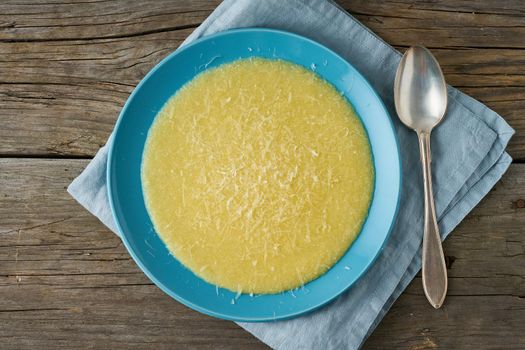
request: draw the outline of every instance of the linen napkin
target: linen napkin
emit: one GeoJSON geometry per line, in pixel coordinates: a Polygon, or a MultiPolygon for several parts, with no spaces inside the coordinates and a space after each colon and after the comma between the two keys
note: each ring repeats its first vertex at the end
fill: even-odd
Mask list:
{"type": "MultiPolygon", "coordinates": [[[[232,28],[249,27],[271,27],[296,33],[310,38],[334,50],[358,69],[382,97],[394,123],[402,155],[403,177],[402,195],[398,218],[388,241],[376,262],[356,284],[332,303],[310,314],[290,320],[265,323],[239,323],[242,327],[273,348],[284,349],[357,349],[371,333],[394,302],[421,268],[420,248],[423,232],[423,212],[422,179],[416,134],[406,128],[398,121],[393,102],[393,83],[396,69],[401,55],[333,2],[321,0],[226,0],[187,38],[183,45],[203,36],[232,28]]],[[[513,131],[502,118],[483,104],[448,86],[449,106],[444,121],[435,131],[432,137],[434,190],[439,225],[444,239],[497,182],[511,163],[511,157],[504,151],[513,131]]],[[[108,204],[105,172],[108,148],[104,146],[82,174],[67,189],[75,199],[118,235],[108,204]]]]}

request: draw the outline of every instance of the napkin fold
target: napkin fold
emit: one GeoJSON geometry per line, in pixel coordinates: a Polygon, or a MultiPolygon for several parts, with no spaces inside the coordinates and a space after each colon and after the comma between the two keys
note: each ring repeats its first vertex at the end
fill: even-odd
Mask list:
{"type": "MultiPolygon", "coordinates": [[[[381,96],[393,120],[401,150],[403,171],[403,186],[398,217],[390,237],[377,261],[356,284],[333,302],[317,311],[291,320],[266,323],[239,323],[242,327],[273,348],[284,349],[357,349],[371,333],[397,298],[421,268],[421,244],[423,232],[423,210],[422,179],[416,134],[402,125],[397,118],[393,101],[393,82],[401,54],[333,2],[321,0],[226,0],[184,41],[184,45],[200,37],[232,28],[251,27],[269,27],[293,32],[315,40],[337,52],[360,71],[381,96]]],[[[444,239],[454,228],[490,190],[510,165],[511,159],[504,149],[514,131],[500,116],[479,102],[448,86],[449,107],[443,123],[433,132],[432,149],[434,192],[441,233],[444,239]]],[[[69,186],[68,191],[75,199],[118,235],[109,206],[105,176],[108,147],[101,148],[87,168],[69,186]]]]}

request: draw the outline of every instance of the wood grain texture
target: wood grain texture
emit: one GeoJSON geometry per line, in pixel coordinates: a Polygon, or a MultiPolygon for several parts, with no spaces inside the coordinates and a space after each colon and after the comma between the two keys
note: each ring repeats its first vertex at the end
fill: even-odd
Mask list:
{"type": "Polygon", "coordinates": [[[94,0],[88,1],[81,0],[73,1],[12,1],[8,0],[0,3],[0,42],[19,42],[89,40],[105,38],[126,38],[198,26],[221,1],[217,0],[190,0],[128,1],[94,0]]]}
{"type": "MultiPolygon", "coordinates": [[[[131,1],[113,1],[47,2],[15,1],[1,2],[0,7],[0,106],[1,111],[0,155],[91,157],[106,140],[127,97],[146,72],[180,44],[185,37],[213,10],[219,1],[131,1]]],[[[480,100],[499,113],[518,131],[508,149],[514,158],[525,160],[525,76],[522,69],[525,64],[525,24],[524,7],[520,1],[459,2],[457,8],[454,1],[361,1],[340,1],[342,6],[391,44],[402,50],[413,44],[422,44],[432,48],[442,65],[448,82],[480,100]]]]}
{"type": "Polygon", "coordinates": [[[66,192],[66,186],[87,164],[88,160],[68,160],[0,159],[0,341],[2,349],[22,349],[95,348],[99,349],[142,348],[168,349],[181,348],[223,349],[228,348],[265,348],[261,343],[233,323],[206,317],[183,306],[166,295],[150,282],[132,261],[119,239],[76,203],[66,192]]]}
{"type": "MultiPolygon", "coordinates": [[[[146,346],[158,349],[183,347],[200,348],[264,348],[260,342],[231,322],[217,320],[192,311],[165,295],[147,279],[130,258],[120,240],[75,202],[66,192],[65,187],[87,164],[88,160],[0,159],[0,339],[3,349],[85,347],[86,343],[93,348],[137,348],[146,346]]],[[[435,311],[427,303],[422,292],[419,277],[412,283],[365,345],[364,349],[383,349],[387,345],[393,349],[424,349],[438,346],[444,349],[476,348],[483,349],[497,348],[504,340],[509,347],[517,349],[525,343],[523,328],[525,320],[525,235],[525,209],[518,205],[525,197],[525,164],[515,164],[496,187],[455,231],[445,245],[446,255],[451,256],[449,296],[443,310],[435,311]]]]}

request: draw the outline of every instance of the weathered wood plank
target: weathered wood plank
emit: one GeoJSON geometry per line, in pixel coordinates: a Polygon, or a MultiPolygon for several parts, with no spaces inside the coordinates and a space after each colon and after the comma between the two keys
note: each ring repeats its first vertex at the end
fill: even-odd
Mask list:
{"type": "MultiPolygon", "coordinates": [[[[386,316],[382,323],[365,344],[363,349],[408,349],[412,350],[435,349],[523,349],[525,342],[525,337],[523,333],[524,303],[523,298],[507,296],[448,296],[446,306],[439,310],[431,310],[429,304],[422,295],[415,298],[408,294],[404,294],[386,316]]],[[[421,281],[414,281],[413,285],[419,283],[421,281]]]]}
{"type": "Polygon", "coordinates": [[[74,1],[36,1],[3,1],[0,5],[0,41],[8,42],[13,41],[71,40],[101,38],[113,38],[139,36],[145,34],[198,26],[220,2],[220,0],[186,0],[172,1],[168,0],[154,1],[74,1]]]}
{"type": "MultiPolygon", "coordinates": [[[[217,320],[199,314],[170,299],[154,286],[139,270],[126,252],[119,239],[70,198],[64,188],[86,165],[89,160],[0,159],[0,296],[0,339],[3,349],[38,348],[69,348],[76,346],[98,348],[133,348],[148,345],[157,348],[264,348],[257,340],[230,322],[217,320]]],[[[366,344],[365,349],[381,349],[387,347],[395,349],[423,349],[438,345],[444,348],[468,348],[487,349],[497,347],[504,343],[516,348],[525,343],[522,324],[525,320],[525,235],[525,210],[520,200],[525,199],[525,165],[515,164],[491,193],[457,229],[445,245],[446,254],[454,258],[451,267],[449,296],[443,310],[433,311],[422,294],[420,280],[416,279],[396,304],[366,344]]]]}
{"type": "Polygon", "coordinates": [[[261,343],[233,323],[202,316],[167,297],[144,276],[130,258],[118,238],[70,198],[65,189],[67,185],[87,164],[87,160],[32,160],[0,159],[0,340],[2,349],[43,348],[141,348],[152,345],[157,349],[190,348],[214,349],[249,348],[265,348],[261,343]]]}
{"type": "Polygon", "coordinates": [[[59,155],[92,156],[100,146],[104,144],[126,99],[134,87],[150,68],[178,46],[192,30],[188,29],[153,34],[131,39],[119,39],[63,42],[15,43],[0,43],[0,52],[5,53],[0,59],[0,101],[2,125],[0,132],[0,154],[59,155]]]}
{"type": "MultiPolygon", "coordinates": [[[[56,2],[33,5],[29,2],[0,3],[0,107],[1,111],[0,155],[80,156],[89,157],[106,141],[121,108],[132,89],[151,67],[176,48],[201,20],[217,5],[217,1],[133,2],[124,6],[122,1],[78,2],[56,2]]],[[[511,142],[509,150],[514,158],[525,159],[525,118],[522,111],[525,103],[525,76],[522,71],[525,60],[523,38],[525,34],[523,8],[519,1],[502,4],[493,0],[486,4],[461,2],[456,12],[450,2],[374,1],[341,1],[342,5],[390,43],[402,49],[408,45],[418,43],[431,46],[442,64],[447,80],[485,103],[504,116],[518,132],[511,142]]]]}
{"type": "MultiPolygon", "coordinates": [[[[30,0],[28,1],[7,1],[0,3],[0,41],[70,40],[81,39],[126,37],[161,31],[168,31],[182,27],[197,26],[219,4],[221,0],[201,0],[197,1],[183,0],[174,2],[168,0],[145,2],[109,1],[75,1],[51,2],[30,0]]],[[[420,40],[419,31],[432,31],[434,35],[427,37],[438,47],[450,46],[513,47],[523,48],[525,44],[516,33],[523,35],[525,19],[522,3],[518,0],[508,1],[486,1],[482,3],[467,1],[456,2],[446,1],[391,1],[341,0],[339,5],[351,12],[376,31],[393,43],[409,40],[420,40]],[[469,45],[465,45],[467,36],[469,45]]]]}
{"type": "MultiPolygon", "coordinates": [[[[390,2],[405,8],[426,10],[470,13],[473,14],[495,14],[520,15],[525,14],[525,10],[521,0],[507,0],[503,3],[499,0],[485,0],[481,3],[476,1],[466,0],[458,0],[454,1],[446,0],[435,0],[431,1],[425,0],[398,0],[390,2]]],[[[359,0],[363,2],[366,4],[366,0],[359,0]]]]}
{"type": "Polygon", "coordinates": [[[461,47],[469,47],[512,48],[521,49],[525,48],[525,42],[521,39],[525,34],[525,16],[523,16],[523,4],[518,2],[490,2],[493,8],[485,10],[485,5],[479,2],[463,2],[461,8],[455,9],[454,2],[435,2],[431,4],[425,1],[369,1],[363,0],[357,1],[348,0],[340,2],[342,6],[352,13],[365,24],[392,45],[420,44],[434,48],[461,47]]]}

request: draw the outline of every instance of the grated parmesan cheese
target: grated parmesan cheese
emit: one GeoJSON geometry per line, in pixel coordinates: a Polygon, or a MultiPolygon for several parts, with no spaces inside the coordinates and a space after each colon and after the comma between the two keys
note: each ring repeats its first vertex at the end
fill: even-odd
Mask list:
{"type": "Polygon", "coordinates": [[[293,64],[275,60],[253,59],[236,61],[201,73],[171,98],[159,113],[149,133],[143,157],[142,180],[147,208],[157,231],[172,253],[193,272],[217,286],[237,293],[231,304],[243,293],[275,293],[300,287],[328,270],[344,253],[359,233],[370,203],[373,183],[373,168],[367,136],[352,108],[336,89],[315,75],[312,71],[293,64]]]}

